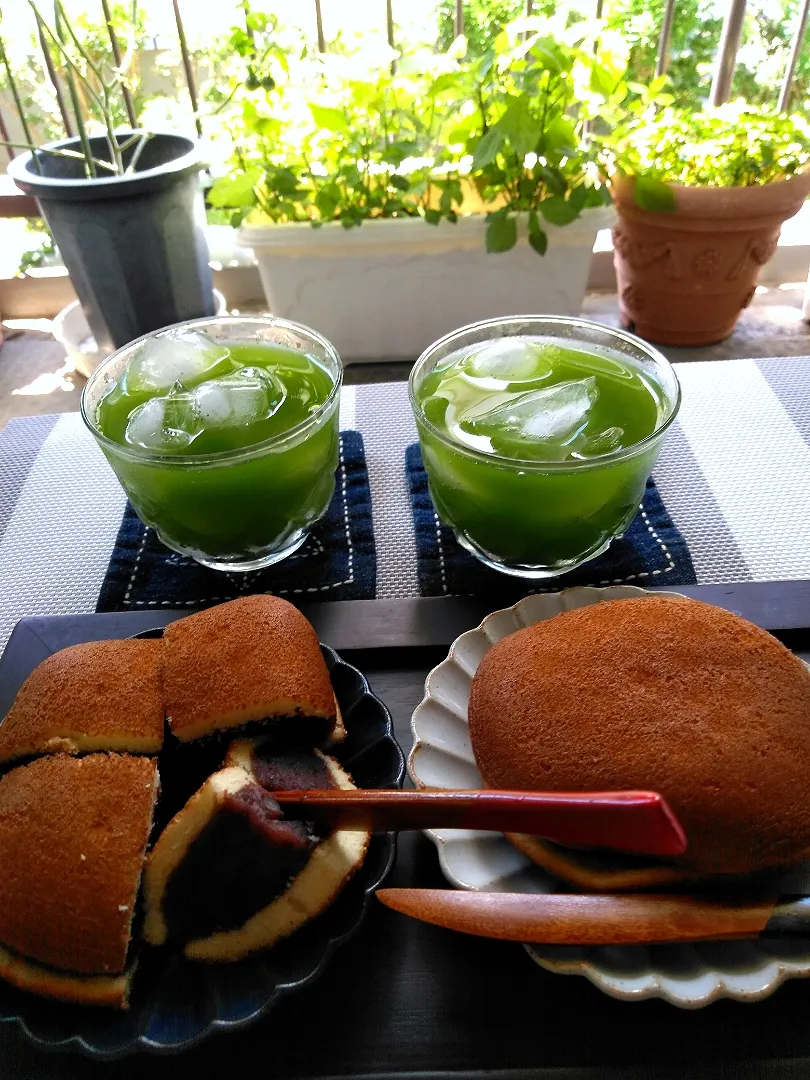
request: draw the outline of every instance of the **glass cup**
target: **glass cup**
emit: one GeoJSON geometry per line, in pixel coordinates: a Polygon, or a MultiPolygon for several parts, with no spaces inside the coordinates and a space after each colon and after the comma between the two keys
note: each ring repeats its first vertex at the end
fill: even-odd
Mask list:
{"type": "Polygon", "coordinates": [[[82,417],[115,472],[140,519],[155,530],[160,540],[169,548],[216,570],[251,571],[270,566],[289,556],[304,543],[309,527],[324,515],[332,497],[339,454],[338,409],[343,371],[337,351],[325,338],[307,327],[275,317],[222,316],[192,320],[146,335],[116,351],[95,370],[84,389],[81,405],[82,417]],[[333,385],[327,399],[310,417],[284,433],[248,447],[203,455],[169,455],[111,441],[97,426],[98,403],[121,376],[135,350],[152,337],[183,331],[202,331],[219,344],[279,344],[311,355],[331,374],[333,385]]]}
{"type": "Polygon", "coordinates": [[[674,370],[662,354],[634,335],[580,319],[554,316],[520,316],[483,321],[460,329],[440,339],[423,353],[410,373],[409,391],[431,495],[440,520],[453,529],[458,542],[486,565],[505,573],[531,579],[550,578],[569,571],[604,552],[613,540],[624,532],[639,508],[649,476],[680,403],[680,389],[674,370]],[[531,336],[586,351],[607,352],[639,369],[659,390],[663,407],[655,430],[639,442],[599,457],[559,461],[520,460],[477,451],[460,443],[428,420],[420,400],[420,388],[429,374],[444,360],[467,347],[501,337],[531,336]]]}

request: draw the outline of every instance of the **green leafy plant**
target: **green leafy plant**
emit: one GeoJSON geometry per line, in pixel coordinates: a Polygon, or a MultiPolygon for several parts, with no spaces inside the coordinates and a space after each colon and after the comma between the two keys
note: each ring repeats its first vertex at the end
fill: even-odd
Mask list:
{"type": "Polygon", "coordinates": [[[233,132],[236,148],[229,172],[217,181],[208,196],[212,207],[231,207],[235,223],[254,210],[273,222],[309,221],[315,225],[337,221],[350,228],[370,218],[420,216],[430,225],[456,221],[461,212],[487,212],[486,245],[490,252],[506,252],[516,244],[522,220],[533,250],[544,255],[548,241],[545,225],[563,226],[575,220],[584,210],[610,201],[599,176],[595,145],[588,139],[588,127],[634,94],[624,79],[624,58],[618,37],[602,32],[598,57],[593,49],[599,25],[531,16],[511,22],[482,55],[468,57],[466,39],[458,39],[445,54],[401,58],[393,75],[388,53],[369,65],[367,57],[304,55],[284,72],[270,92],[242,103],[241,130],[233,132]],[[305,85],[308,116],[295,108],[305,85]]]}
{"type": "Polygon", "coordinates": [[[616,135],[608,137],[610,170],[635,178],[635,198],[642,208],[655,211],[674,209],[675,201],[670,184],[721,187],[751,186],[787,179],[805,166],[810,159],[810,126],[802,117],[780,114],[771,108],[751,106],[743,102],[733,102],[697,113],[669,107],[656,114],[646,112],[632,119],[616,135]]]}
{"type": "Polygon", "coordinates": [[[28,269],[38,268],[44,265],[48,258],[56,255],[57,251],[51,235],[42,236],[38,245],[23,252],[20,257],[17,273],[18,277],[24,277],[28,269]]]}
{"type": "Polygon", "coordinates": [[[517,242],[519,215],[525,215],[529,243],[540,255],[546,252],[548,241],[546,225],[563,226],[575,221],[585,209],[609,203],[609,195],[599,177],[594,148],[587,132],[603,113],[619,106],[631,91],[624,79],[625,66],[622,45],[615,35],[602,34],[597,57],[594,37],[601,27],[581,21],[568,25],[563,18],[528,17],[513,21],[496,37],[493,46],[467,68],[458,82],[470,103],[451,138],[465,138],[465,150],[472,155],[470,172],[485,203],[496,205],[488,214],[486,241],[489,252],[509,251],[517,242]]]}
{"type": "MultiPolygon", "coordinates": [[[[453,116],[452,106],[431,93],[436,71],[392,73],[388,49],[357,56],[310,55],[305,51],[277,65],[273,84],[256,92],[248,71],[225,100],[237,102],[238,114],[230,119],[235,147],[228,174],[218,179],[209,193],[209,204],[216,208],[231,208],[234,225],[254,209],[273,222],[339,222],[349,229],[370,218],[423,216],[434,225],[444,215],[452,220],[462,196],[456,170],[458,156],[449,151],[445,134],[453,116]]],[[[451,57],[433,61],[433,66],[457,62],[451,57]]]]}

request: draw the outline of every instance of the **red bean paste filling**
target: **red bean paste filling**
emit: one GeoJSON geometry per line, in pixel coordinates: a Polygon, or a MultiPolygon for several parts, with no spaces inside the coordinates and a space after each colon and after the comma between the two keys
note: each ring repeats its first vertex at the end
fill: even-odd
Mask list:
{"type": "MultiPolygon", "coordinates": [[[[237,738],[263,737],[263,753],[290,756],[287,751],[295,751],[296,759],[307,753],[311,757],[311,746],[324,742],[334,728],[335,719],[292,715],[253,722],[237,728],[216,731],[189,742],[181,742],[171,731],[168,725],[159,759],[159,769],[162,782],[162,789],[154,820],[154,836],[159,836],[163,829],[213,773],[221,769],[229,744],[237,738]]],[[[328,780],[321,784],[292,784],[291,787],[329,786],[328,780]]]]}
{"type": "MultiPolygon", "coordinates": [[[[281,808],[268,791],[249,780],[241,790],[226,797],[222,806],[190,846],[184,859],[168,880],[163,900],[163,910],[170,940],[192,940],[237,928],[284,893],[309,860],[312,850],[321,838],[316,826],[310,822],[282,820],[281,808]]],[[[310,785],[310,779],[319,779],[318,787],[331,786],[327,765],[314,755],[286,755],[274,759],[262,753],[263,776],[272,779],[275,790],[294,789],[310,785]]]]}

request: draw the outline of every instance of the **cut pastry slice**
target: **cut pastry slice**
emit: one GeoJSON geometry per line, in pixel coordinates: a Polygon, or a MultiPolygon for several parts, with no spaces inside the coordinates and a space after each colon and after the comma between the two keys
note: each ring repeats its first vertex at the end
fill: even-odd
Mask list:
{"type": "Polygon", "coordinates": [[[272,595],[247,596],[195,614],[168,625],[164,634],[164,680],[169,721],[174,736],[183,743],[206,736],[271,733],[284,745],[310,747],[327,741],[336,727],[337,707],[329,675],[313,626],[292,604],[272,595]]]}
{"type": "Polygon", "coordinates": [[[154,758],[99,753],[79,758],[63,754],[43,757],[9,772],[0,781],[0,942],[10,956],[0,955],[0,972],[17,984],[41,982],[41,992],[71,1000],[108,998],[110,1003],[123,1004],[126,995],[128,954],[139,885],[158,787],[158,775],[154,758]],[[22,961],[32,961],[54,971],[41,971],[22,961]]]}
{"type": "Polygon", "coordinates": [[[75,975],[44,966],[23,958],[0,946],[0,978],[21,990],[45,997],[73,1004],[111,1007],[121,1009],[127,1008],[134,966],[132,965],[120,975],[75,975]]]}
{"type": "Polygon", "coordinates": [[[8,714],[0,725],[0,763],[50,753],[85,753],[101,751],[124,751],[143,754],[157,754],[163,743],[165,716],[159,673],[159,659],[162,649],[161,640],[128,640],[90,642],[70,647],[53,654],[37,666],[22,686],[8,714]]]}
{"type": "Polygon", "coordinates": [[[156,946],[168,940],[182,941],[188,958],[209,961],[233,961],[274,944],[326,909],[364,859],[370,836],[367,831],[336,831],[322,838],[310,823],[283,820],[278,804],[258,780],[259,775],[277,789],[305,786],[355,786],[336,761],[316,751],[309,755],[273,755],[263,751],[257,755],[252,744],[242,740],[230,748],[227,767],[211,777],[164,830],[149,857],[145,874],[145,939],[156,946]]]}

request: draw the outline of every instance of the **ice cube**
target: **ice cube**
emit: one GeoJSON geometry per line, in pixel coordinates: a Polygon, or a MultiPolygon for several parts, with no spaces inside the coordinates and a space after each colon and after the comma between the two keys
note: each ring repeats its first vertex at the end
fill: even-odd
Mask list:
{"type": "Polygon", "coordinates": [[[625,429],[617,426],[611,426],[595,436],[583,438],[576,444],[576,456],[582,458],[588,458],[606,455],[620,448],[625,429]]]}
{"type": "Polygon", "coordinates": [[[286,396],[286,391],[279,379],[263,368],[247,367],[217,379],[204,382],[194,390],[195,405],[203,424],[209,428],[227,428],[249,425],[269,418],[279,409],[286,396]]]}
{"type": "Polygon", "coordinates": [[[548,377],[552,369],[548,361],[543,355],[544,349],[542,344],[517,337],[506,337],[493,340],[475,348],[464,359],[462,365],[467,375],[477,379],[493,379],[503,382],[539,381],[548,377]]]}
{"type": "Polygon", "coordinates": [[[168,390],[177,382],[188,385],[198,381],[230,355],[228,348],[200,332],[190,331],[179,333],[170,332],[146,340],[129,362],[127,370],[127,385],[130,392],[168,390]]]}
{"type": "Polygon", "coordinates": [[[487,434],[504,434],[532,441],[544,440],[564,442],[587,421],[588,414],[598,398],[598,390],[594,376],[585,379],[564,381],[551,386],[517,394],[510,400],[482,413],[471,410],[460,421],[474,432],[485,429],[487,434]]]}
{"type": "Polygon", "coordinates": [[[153,451],[178,450],[188,447],[201,432],[203,428],[192,393],[174,392],[168,396],[152,398],[134,410],[130,416],[125,433],[126,441],[132,445],[153,451]]]}

